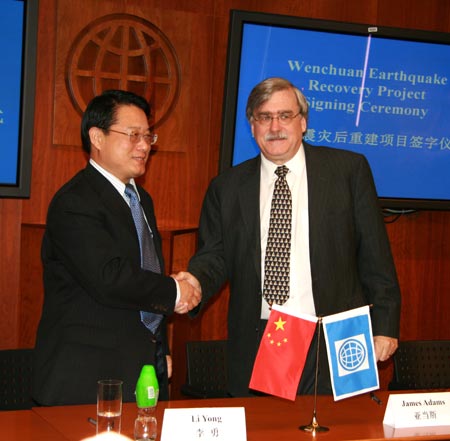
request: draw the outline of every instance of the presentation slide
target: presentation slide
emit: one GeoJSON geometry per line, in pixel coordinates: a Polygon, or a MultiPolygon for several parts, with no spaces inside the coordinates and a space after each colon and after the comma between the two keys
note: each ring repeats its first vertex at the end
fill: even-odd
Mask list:
{"type": "Polygon", "coordinates": [[[244,23],[236,116],[236,126],[233,155],[233,166],[258,154],[259,150],[251,136],[250,128],[245,116],[246,101],[251,90],[259,81],[269,77],[280,76],[288,79],[302,91],[308,100],[310,108],[308,130],[304,140],[312,144],[346,149],[364,154],[371,165],[379,197],[450,200],[450,127],[448,114],[450,103],[450,45],[376,37],[376,28],[368,28],[367,36],[244,23]]]}
{"type": "Polygon", "coordinates": [[[2,55],[2,68],[0,72],[0,185],[17,185],[18,177],[18,167],[20,151],[20,114],[22,67],[22,49],[23,27],[24,2],[15,0],[1,0],[0,21],[0,51],[2,55]]]}

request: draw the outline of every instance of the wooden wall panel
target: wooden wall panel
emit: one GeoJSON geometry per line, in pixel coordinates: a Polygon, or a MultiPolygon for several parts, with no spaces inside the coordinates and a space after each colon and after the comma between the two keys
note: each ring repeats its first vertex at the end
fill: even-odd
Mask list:
{"type": "MultiPolygon", "coordinates": [[[[17,222],[33,224],[44,224],[47,210],[48,204],[56,189],[61,186],[62,172],[69,167],[69,160],[65,161],[66,166],[58,169],[48,158],[54,158],[56,153],[53,149],[52,141],[52,122],[54,102],[54,75],[56,32],[56,0],[39,0],[39,18],[38,29],[36,79],[35,107],[34,131],[32,165],[31,196],[29,200],[23,200],[23,217],[17,222]],[[59,174],[58,180],[54,178],[55,173],[59,174]]],[[[70,176],[67,171],[63,177],[70,176]]]]}
{"type": "Polygon", "coordinates": [[[18,346],[18,336],[17,321],[20,313],[19,296],[18,298],[20,274],[18,264],[20,257],[19,247],[20,243],[20,227],[19,220],[21,217],[21,202],[14,200],[0,199],[0,304],[0,348],[10,349],[18,346]]]}
{"type": "MultiPolygon", "coordinates": [[[[86,160],[79,143],[80,116],[74,111],[65,86],[65,70],[67,54],[74,39],[82,28],[97,18],[112,13],[134,14],[157,25],[171,42],[179,58],[181,77],[180,95],[173,113],[157,131],[160,136],[159,149],[152,157],[142,184],[153,194],[159,226],[164,230],[196,227],[203,196],[209,181],[217,173],[218,167],[229,15],[230,9],[237,9],[295,15],[307,17],[450,32],[450,3],[446,0],[365,0],[285,0],[281,2],[270,0],[115,0],[96,2],[88,0],[40,0],[35,126],[31,196],[30,200],[0,200],[0,314],[0,348],[28,346],[33,342],[36,322],[25,320],[30,316],[40,316],[42,288],[39,248],[48,204],[55,191],[84,165],[86,160]]],[[[449,309],[450,276],[450,212],[422,212],[404,217],[387,226],[403,294],[401,334],[403,339],[426,338],[450,338],[446,314],[449,309]]],[[[184,378],[184,344],[187,339],[226,338],[226,318],[228,291],[226,286],[199,318],[174,317],[170,327],[176,371],[171,388],[175,397],[184,378]]],[[[173,252],[173,270],[183,269],[195,248],[192,236],[176,237],[173,252]]],[[[393,367],[388,363],[381,366],[382,385],[386,385],[393,367]]]]}
{"type": "MultiPolygon", "coordinates": [[[[64,27],[59,25],[56,37],[56,45],[53,131],[53,145],[58,148],[62,146],[75,146],[79,158],[79,132],[80,116],[72,104],[67,88],[68,63],[71,47],[82,31],[93,22],[111,14],[124,14],[135,15],[150,21],[161,30],[170,41],[176,54],[181,73],[181,87],[177,102],[169,118],[162,124],[156,128],[159,138],[157,146],[149,164],[147,175],[140,181],[153,195],[158,217],[163,225],[178,225],[189,226],[197,223],[200,202],[198,197],[192,200],[191,194],[198,195],[205,187],[210,177],[200,168],[203,163],[209,163],[209,151],[208,146],[210,119],[211,74],[209,65],[200,61],[214,58],[211,39],[203,37],[213,34],[213,21],[207,14],[208,9],[194,12],[183,10],[169,9],[158,2],[148,2],[130,1],[125,4],[121,2],[97,2],[94,7],[89,0],[79,1],[70,1],[58,2],[57,15],[57,23],[64,23],[64,27]],[[79,14],[80,9],[86,13],[79,14]]],[[[157,118],[159,102],[157,98],[155,104],[157,118]]],[[[79,168],[71,167],[71,174],[79,168]]]]}
{"type": "Polygon", "coordinates": [[[41,244],[44,231],[44,225],[30,225],[24,224],[21,229],[21,275],[20,304],[19,335],[20,347],[33,348],[35,344],[37,325],[38,327],[43,301],[44,293],[42,277],[43,273],[40,257],[41,244]]]}
{"type": "Polygon", "coordinates": [[[271,0],[219,0],[217,3],[217,10],[216,15],[228,16],[230,9],[244,10],[297,16],[342,21],[349,21],[363,23],[367,23],[374,22],[376,19],[378,0],[367,0],[363,2],[356,0],[287,0],[275,3],[271,0]]]}
{"type": "Polygon", "coordinates": [[[450,32],[450,3],[445,0],[434,0],[426,2],[418,0],[398,0],[394,2],[390,0],[378,0],[378,6],[379,24],[385,26],[402,27],[414,29],[429,30],[443,32],[450,32]]]}
{"type": "Polygon", "coordinates": [[[387,226],[402,292],[401,338],[405,340],[424,339],[450,339],[450,328],[448,320],[450,305],[450,212],[428,212],[415,213],[401,218],[396,222],[387,226]]]}

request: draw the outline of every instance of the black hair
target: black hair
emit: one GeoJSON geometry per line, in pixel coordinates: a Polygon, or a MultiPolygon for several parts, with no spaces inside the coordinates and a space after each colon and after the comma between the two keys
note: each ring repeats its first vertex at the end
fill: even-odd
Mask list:
{"type": "Polygon", "coordinates": [[[90,101],[83,115],[81,125],[81,137],[83,150],[90,154],[91,148],[91,144],[89,134],[90,127],[97,127],[107,132],[111,126],[116,123],[117,111],[120,106],[128,105],[135,106],[143,110],[148,119],[150,118],[150,105],[144,98],[131,92],[122,90],[105,90],[102,94],[95,97],[90,101]]]}

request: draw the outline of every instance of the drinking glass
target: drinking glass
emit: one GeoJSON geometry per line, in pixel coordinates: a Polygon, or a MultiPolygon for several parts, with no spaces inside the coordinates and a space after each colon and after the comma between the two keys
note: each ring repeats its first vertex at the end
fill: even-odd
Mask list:
{"type": "Polygon", "coordinates": [[[108,432],[113,432],[120,433],[121,427],[122,399],[122,388],[123,380],[107,379],[105,380],[99,380],[97,390],[97,434],[107,431],[108,432]]]}

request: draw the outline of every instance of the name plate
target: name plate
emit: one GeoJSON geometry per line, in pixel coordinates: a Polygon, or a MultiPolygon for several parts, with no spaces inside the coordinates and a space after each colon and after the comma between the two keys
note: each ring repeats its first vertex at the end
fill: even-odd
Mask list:
{"type": "Polygon", "coordinates": [[[450,423],[450,392],[436,392],[434,393],[390,394],[384,417],[383,424],[396,428],[420,427],[441,426],[448,426],[450,423]]]}
{"type": "Polygon", "coordinates": [[[245,409],[242,407],[217,407],[213,408],[183,408],[177,409],[169,408],[165,409],[161,434],[161,441],[167,441],[180,440],[189,441],[193,440],[212,441],[247,441],[246,430],[245,409]]]}

